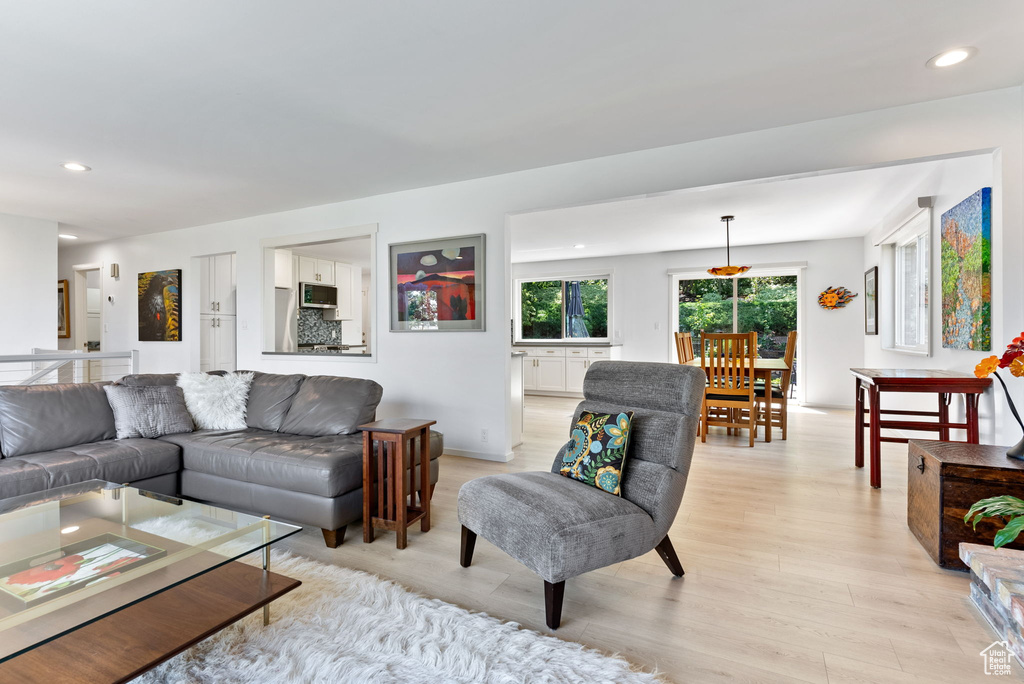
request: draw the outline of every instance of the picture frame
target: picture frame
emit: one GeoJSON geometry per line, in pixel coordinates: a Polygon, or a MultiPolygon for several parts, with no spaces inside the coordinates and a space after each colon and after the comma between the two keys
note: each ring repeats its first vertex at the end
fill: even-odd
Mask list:
{"type": "Polygon", "coordinates": [[[395,332],[464,332],[485,330],[485,264],[486,254],[484,233],[444,238],[389,244],[389,259],[390,331],[395,332]]]}
{"type": "Polygon", "coordinates": [[[165,556],[167,550],[110,533],[64,545],[51,551],[35,555],[0,566],[0,599],[12,606],[28,608],[82,589],[108,577],[119,574],[165,556]]]}
{"type": "Polygon", "coordinates": [[[57,338],[66,339],[71,337],[70,311],[69,302],[69,279],[57,280],[57,295],[58,299],[57,322],[57,338]]]}
{"type": "Polygon", "coordinates": [[[876,266],[866,270],[864,277],[864,290],[865,296],[864,300],[865,310],[865,335],[878,335],[878,299],[877,295],[878,267],[876,266]]]}
{"type": "Polygon", "coordinates": [[[181,311],[182,269],[171,269],[159,271],[138,273],[138,323],[139,341],[167,341],[180,342],[182,338],[181,311]]]}

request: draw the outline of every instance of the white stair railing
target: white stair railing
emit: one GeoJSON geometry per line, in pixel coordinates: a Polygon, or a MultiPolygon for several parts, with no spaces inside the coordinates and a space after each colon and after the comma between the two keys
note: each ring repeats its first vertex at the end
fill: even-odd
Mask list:
{"type": "Polygon", "coordinates": [[[139,359],[137,350],[114,352],[94,352],[33,349],[31,354],[19,355],[0,355],[0,385],[23,385],[112,381],[129,374],[138,373],[139,359]]]}

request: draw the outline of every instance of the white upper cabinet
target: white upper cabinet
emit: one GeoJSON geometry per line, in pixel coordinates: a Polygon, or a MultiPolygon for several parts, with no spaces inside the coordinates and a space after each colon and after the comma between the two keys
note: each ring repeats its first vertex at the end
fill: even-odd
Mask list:
{"type": "Polygon", "coordinates": [[[292,268],[293,260],[291,250],[276,249],[274,253],[275,254],[274,269],[274,287],[277,288],[291,289],[293,278],[292,268]]]}
{"type": "Polygon", "coordinates": [[[314,283],[318,282],[317,273],[317,259],[310,257],[298,256],[298,269],[299,273],[298,278],[298,282],[307,282],[314,283]]]}
{"type": "Polygon", "coordinates": [[[318,282],[325,285],[336,285],[338,282],[335,277],[335,263],[332,261],[316,259],[317,271],[319,278],[318,282]]]}
{"type": "Polygon", "coordinates": [[[335,262],[328,260],[319,259],[312,257],[298,256],[299,270],[299,282],[303,282],[316,283],[326,285],[336,285],[335,270],[335,262]]]}
{"type": "Polygon", "coordinates": [[[235,257],[234,253],[209,257],[205,257],[200,260],[200,314],[213,314],[234,315],[236,311],[236,280],[235,257]]]}

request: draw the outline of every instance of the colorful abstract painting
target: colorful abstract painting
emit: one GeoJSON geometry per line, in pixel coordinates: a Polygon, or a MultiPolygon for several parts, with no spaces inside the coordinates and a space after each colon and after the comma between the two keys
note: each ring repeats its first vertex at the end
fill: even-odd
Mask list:
{"type": "Polygon", "coordinates": [[[482,330],[481,291],[483,252],[483,235],[431,241],[391,246],[391,282],[393,303],[392,330],[436,331],[451,330],[482,330]]]}
{"type": "Polygon", "coordinates": [[[987,351],[991,349],[991,188],[983,188],[941,215],[942,343],[945,348],[987,351]]]}
{"type": "Polygon", "coordinates": [[[138,321],[140,341],[181,341],[180,311],[181,293],[181,269],[140,273],[138,277],[138,321]]]}

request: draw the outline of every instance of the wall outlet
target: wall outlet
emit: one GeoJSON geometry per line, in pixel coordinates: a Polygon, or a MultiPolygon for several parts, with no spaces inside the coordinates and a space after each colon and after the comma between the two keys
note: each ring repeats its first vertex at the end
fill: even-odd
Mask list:
{"type": "Polygon", "coordinates": [[[336,329],[332,329],[331,332],[331,337],[332,339],[336,339],[337,335],[337,331],[336,329]]]}
{"type": "Polygon", "coordinates": [[[654,322],[654,329],[655,331],[659,331],[661,330],[661,326],[660,322],[656,322],[658,321],[654,322]]]}
{"type": "Polygon", "coordinates": [[[487,428],[482,428],[480,434],[480,438],[482,443],[487,443],[489,438],[489,432],[487,428]]]}
{"type": "Polygon", "coordinates": [[[242,319],[240,322],[240,326],[241,330],[247,330],[248,328],[248,324],[246,319],[242,319]]]}

